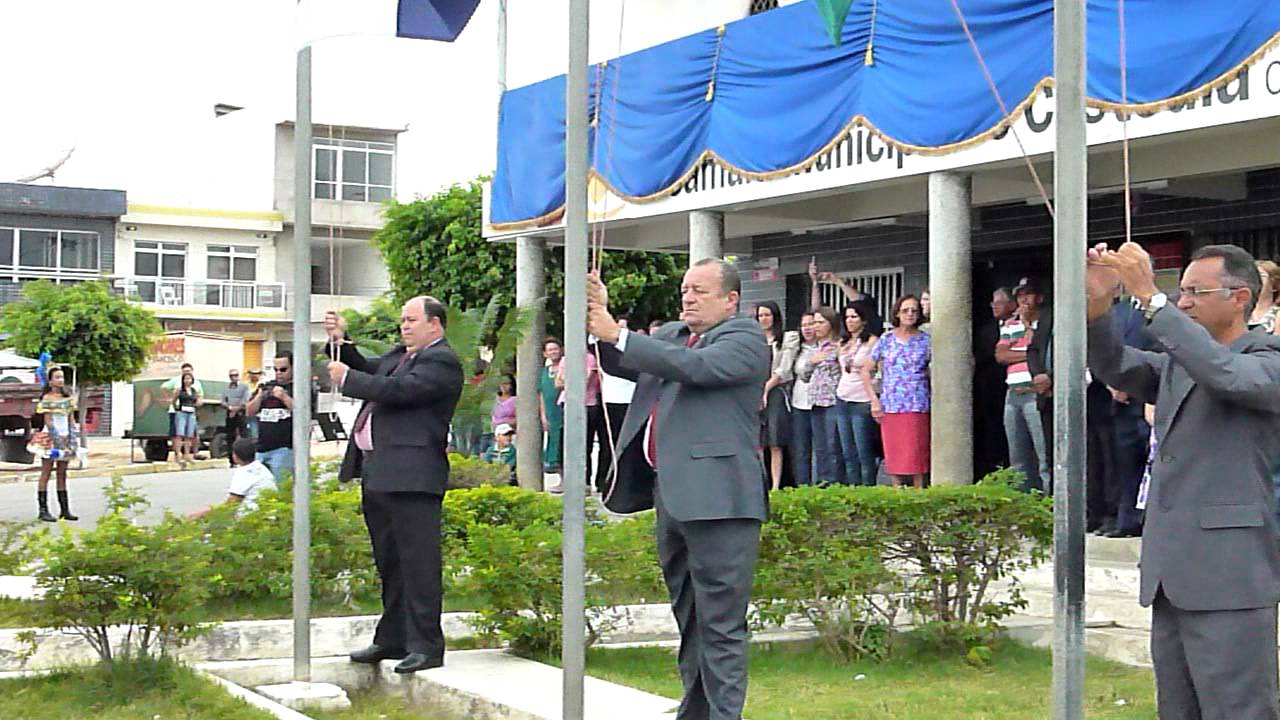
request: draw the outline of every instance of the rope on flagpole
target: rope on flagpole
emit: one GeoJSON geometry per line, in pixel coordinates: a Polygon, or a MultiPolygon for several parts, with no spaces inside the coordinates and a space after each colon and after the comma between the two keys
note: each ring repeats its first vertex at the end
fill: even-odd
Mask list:
{"type": "MultiPolygon", "coordinates": [[[[977,43],[957,0],[950,0],[951,5],[979,65],[985,79],[1001,111],[1003,117],[1010,118],[1010,113],[977,43]]],[[[1019,135],[1013,120],[1008,120],[1008,126],[1015,139],[1025,164],[1031,175],[1034,183],[1051,218],[1055,217],[1054,208],[1047,191],[1039,176],[1019,135]]]]}

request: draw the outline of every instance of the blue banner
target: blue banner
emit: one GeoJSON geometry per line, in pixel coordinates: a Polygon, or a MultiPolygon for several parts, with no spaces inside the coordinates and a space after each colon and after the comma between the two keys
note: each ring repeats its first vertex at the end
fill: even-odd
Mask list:
{"type": "MultiPolygon", "coordinates": [[[[804,168],[855,125],[864,125],[903,152],[940,155],[982,142],[1004,130],[1052,77],[1053,0],[959,0],[965,17],[1010,115],[1002,113],[960,23],[946,0],[856,0],[845,22],[839,45],[833,45],[815,2],[797,3],[615,59],[590,69],[591,96],[585,111],[592,119],[591,172],[618,195],[636,203],[665,197],[708,157],[754,180],[778,177],[804,168]]],[[[1127,108],[1156,112],[1222,85],[1280,39],[1280,2],[1270,0],[1126,0],[1127,108]]],[[[492,185],[490,223],[501,230],[554,222],[563,210],[565,78],[561,76],[507,92],[501,101],[497,169],[492,185]]],[[[1116,0],[1090,0],[1088,10],[1088,93],[1093,106],[1114,107],[1121,105],[1119,21],[1116,0]]]]}
{"type": "Polygon", "coordinates": [[[479,0],[398,0],[396,36],[400,37],[451,42],[455,40],[465,27],[479,4],[479,0]]]}

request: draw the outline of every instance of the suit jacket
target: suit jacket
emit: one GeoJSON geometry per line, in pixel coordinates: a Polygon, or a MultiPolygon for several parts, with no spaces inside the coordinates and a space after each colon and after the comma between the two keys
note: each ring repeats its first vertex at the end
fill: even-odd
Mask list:
{"type": "Polygon", "coordinates": [[[376,403],[371,416],[373,452],[366,455],[357,448],[353,430],[339,476],[342,482],[361,476],[366,490],[389,492],[425,492],[441,496],[445,492],[449,471],[447,455],[448,431],[463,383],[463,372],[457,356],[445,341],[441,341],[418,352],[414,358],[397,369],[406,351],[401,344],[379,359],[366,359],[350,344],[340,345],[340,360],[351,367],[340,389],[344,395],[376,403]]]}
{"type": "Polygon", "coordinates": [[[1141,604],[1150,606],[1159,587],[1174,606],[1191,611],[1273,608],[1280,599],[1280,554],[1275,543],[1276,525],[1271,469],[1280,451],[1280,338],[1247,333],[1228,347],[1214,342],[1208,331],[1171,304],[1158,312],[1146,330],[1166,352],[1143,351],[1124,345],[1110,316],[1088,325],[1089,367],[1111,386],[1129,393],[1137,402],[1155,403],[1158,454],[1153,463],[1141,554],[1141,604]]]}
{"type": "Polygon", "coordinates": [[[742,518],[766,520],[768,513],[763,483],[763,467],[756,449],[759,441],[759,410],[763,386],[770,373],[771,353],[755,320],[739,314],[703,333],[694,348],[685,347],[690,331],[684,322],[666,323],[653,337],[629,333],[623,353],[610,344],[601,343],[601,361],[606,372],[634,380],[637,385],[618,439],[620,458],[615,491],[618,502],[609,502],[610,509],[630,513],[653,506],[653,474],[644,458],[644,428],[656,402],[656,442],[658,473],[656,490],[666,511],[678,521],[742,518]]]}

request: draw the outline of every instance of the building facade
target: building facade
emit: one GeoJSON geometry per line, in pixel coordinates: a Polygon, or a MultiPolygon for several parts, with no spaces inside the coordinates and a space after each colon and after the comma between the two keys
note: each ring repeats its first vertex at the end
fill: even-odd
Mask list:
{"type": "MultiPolygon", "coordinates": [[[[117,255],[115,238],[118,219],[126,213],[126,193],[122,190],[77,188],[0,182],[0,304],[21,299],[23,284],[36,280],[45,280],[59,285],[106,279],[113,274],[117,255]]],[[[90,430],[98,435],[112,433],[111,414],[108,410],[90,430]]],[[[114,402],[109,392],[106,401],[109,407],[114,402]]]]}
{"type": "MultiPolygon", "coordinates": [[[[1053,223],[1040,187],[1052,198],[1055,105],[1052,85],[1043,85],[1014,111],[1012,127],[986,140],[944,154],[903,152],[861,124],[853,124],[802,169],[765,180],[748,179],[707,159],[665,196],[630,203],[594,180],[588,194],[590,220],[601,225],[606,246],[704,255],[710,252],[739,260],[746,306],[771,299],[783,307],[790,328],[810,301],[807,267],[811,260],[878,297],[884,313],[898,295],[930,289],[933,296],[936,357],[959,378],[971,376],[973,328],[990,320],[986,307],[993,289],[1032,275],[1051,287],[1053,223]]],[[[1280,147],[1273,140],[1280,128],[1280,47],[1265,46],[1231,74],[1153,113],[1089,109],[1089,221],[1086,242],[1121,241],[1126,237],[1125,189],[1127,176],[1132,237],[1153,251],[1165,286],[1172,288],[1189,255],[1202,245],[1227,242],[1243,246],[1260,259],[1280,257],[1280,147]]],[[[613,34],[604,46],[630,52],[671,40],[672,28],[685,35],[791,3],[722,2],[695,9],[659,4],[647,10],[645,19],[620,26],[608,14],[591,35],[613,34]]],[[[564,230],[560,220],[514,229],[493,225],[486,214],[486,236],[496,241],[559,242],[564,230]]],[[[949,382],[934,382],[934,408],[968,405],[970,390],[949,382]]],[[[935,413],[935,445],[941,432],[966,437],[970,423],[957,413],[935,413]]],[[[842,303],[834,283],[819,288],[825,302],[842,303]]],[[[539,48],[545,56],[563,58],[563,39],[560,46],[539,48]]],[[[950,467],[967,467],[961,456],[941,454],[950,467]]],[[[511,66],[523,65],[523,57],[510,57],[511,66]]],[[[596,63],[617,52],[591,57],[596,63]]]]}

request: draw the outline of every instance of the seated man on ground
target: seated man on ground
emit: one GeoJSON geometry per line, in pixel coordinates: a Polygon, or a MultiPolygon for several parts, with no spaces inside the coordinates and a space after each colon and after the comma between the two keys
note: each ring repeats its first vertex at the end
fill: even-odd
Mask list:
{"type": "MultiPolygon", "coordinates": [[[[260,461],[256,459],[256,444],[251,438],[239,438],[232,445],[232,460],[235,465],[233,470],[226,504],[240,504],[236,515],[241,515],[257,508],[257,498],[262,491],[269,489],[276,489],[277,485],[271,471],[260,461]]],[[[209,514],[214,508],[210,507],[187,514],[188,519],[200,519],[209,514]]]]}

